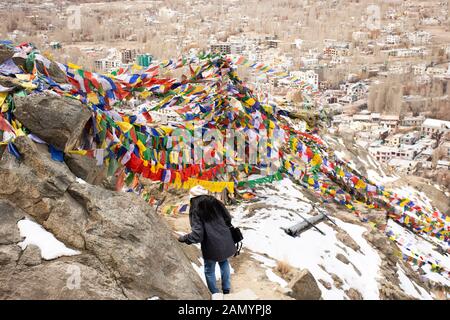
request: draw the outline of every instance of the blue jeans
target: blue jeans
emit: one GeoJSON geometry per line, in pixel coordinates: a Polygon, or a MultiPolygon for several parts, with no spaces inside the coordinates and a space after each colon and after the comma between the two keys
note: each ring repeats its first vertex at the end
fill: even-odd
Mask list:
{"type": "MultiPolygon", "coordinates": [[[[204,269],[207,285],[209,289],[212,294],[219,293],[219,291],[216,286],[215,266],[217,262],[210,260],[204,260],[204,269]]],[[[231,286],[230,275],[230,265],[227,259],[226,261],[219,262],[219,264],[221,271],[222,290],[230,290],[231,286]]]]}

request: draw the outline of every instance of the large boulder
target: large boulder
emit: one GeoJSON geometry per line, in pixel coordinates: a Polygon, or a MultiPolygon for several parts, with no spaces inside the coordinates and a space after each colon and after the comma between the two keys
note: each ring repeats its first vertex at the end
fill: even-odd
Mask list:
{"type": "Polygon", "coordinates": [[[68,98],[56,96],[47,93],[35,94],[23,97],[16,96],[14,99],[16,108],[14,112],[15,117],[27,128],[34,134],[38,136],[45,141],[60,150],[67,151],[71,150],[77,143],[87,122],[88,122],[91,116],[90,110],[86,107],[82,105],[80,101],[68,98]]]}
{"type": "Polygon", "coordinates": [[[30,300],[53,299],[125,299],[127,298],[116,281],[113,275],[95,256],[88,254],[83,254],[78,256],[62,258],[50,261],[43,261],[42,263],[29,266],[22,262],[22,257],[17,263],[11,264],[0,269],[0,299],[25,299],[30,300]]]}
{"type": "MultiPolygon", "coordinates": [[[[65,163],[52,161],[46,147],[35,143],[25,135],[16,140],[15,144],[22,157],[20,161],[6,152],[0,161],[0,177],[2,184],[0,191],[0,199],[14,203],[17,213],[1,216],[0,224],[8,221],[7,230],[15,230],[17,222],[25,215],[33,218],[65,245],[81,252],[78,256],[60,258],[40,263],[35,250],[26,254],[26,260],[18,261],[16,244],[11,244],[11,248],[0,250],[0,261],[7,266],[0,268],[0,298],[17,299],[27,298],[34,299],[98,299],[105,298],[145,299],[156,296],[162,299],[209,299],[209,294],[206,287],[192,266],[164,219],[158,215],[137,195],[112,191],[77,180],[65,163]],[[81,268],[81,282],[86,284],[79,290],[66,290],[67,268],[74,263],[81,268]]],[[[2,231],[13,243],[19,240],[17,231],[2,231]]]]}
{"type": "Polygon", "coordinates": [[[96,160],[92,158],[76,154],[65,154],[64,160],[67,165],[72,172],[78,177],[89,183],[95,185],[101,185],[106,178],[106,170],[104,166],[98,166],[96,160]]]}
{"type": "Polygon", "coordinates": [[[17,222],[25,217],[25,213],[21,210],[17,210],[11,202],[0,199],[0,246],[3,245],[13,244],[19,242],[21,239],[20,235],[19,230],[15,227],[17,222]]]}
{"type": "MultiPolygon", "coordinates": [[[[59,67],[55,62],[49,60],[49,64],[45,69],[48,73],[52,80],[58,83],[67,83],[67,79],[66,75],[59,67]]],[[[45,74],[44,68],[44,64],[40,61],[36,60],[36,67],[38,71],[44,74],[45,74]]]]}
{"type": "Polygon", "coordinates": [[[290,295],[297,300],[317,300],[321,299],[321,291],[315,279],[311,273],[307,269],[303,269],[295,275],[289,284],[289,288],[291,289],[290,295]]]}

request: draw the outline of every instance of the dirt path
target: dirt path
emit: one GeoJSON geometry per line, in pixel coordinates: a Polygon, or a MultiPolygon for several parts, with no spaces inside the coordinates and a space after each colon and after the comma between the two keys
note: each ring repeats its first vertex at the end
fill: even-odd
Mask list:
{"type": "Polygon", "coordinates": [[[259,299],[274,300],[288,300],[293,299],[282,293],[282,289],[279,284],[269,280],[266,274],[266,270],[259,262],[252,258],[249,251],[245,250],[237,257],[231,259],[231,263],[235,271],[232,277],[233,291],[238,292],[249,289],[253,291],[259,299]]]}
{"type": "MultiPolygon", "coordinates": [[[[279,284],[269,280],[266,274],[266,267],[262,266],[260,262],[251,257],[251,252],[244,248],[239,256],[231,258],[230,262],[234,272],[232,275],[232,294],[244,299],[248,297],[260,299],[275,300],[290,300],[291,298],[283,293],[283,289],[279,284]],[[243,295],[239,296],[241,292],[243,295]]],[[[187,214],[174,217],[165,217],[171,227],[174,231],[189,232],[190,230],[189,220],[187,214]]],[[[191,251],[187,256],[193,256],[191,251]]]]}

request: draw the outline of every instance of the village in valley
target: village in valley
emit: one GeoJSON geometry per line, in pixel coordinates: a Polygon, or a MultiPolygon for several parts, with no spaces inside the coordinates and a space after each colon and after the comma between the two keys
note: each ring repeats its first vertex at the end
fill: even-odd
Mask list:
{"type": "MultiPolygon", "coordinates": [[[[241,3],[237,1],[204,1],[190,0],[184,4],[185,11],[177,11],[179,1],[114,1],[107,4],[87,1],[18,2],[0,4],[2,10],[12,10],[25,18],[26,23],[16,26],[13,14],[1,32],[3,38],[16,41],[31,38],[51,55],[63,61],[77,63],[100,72],[106,72],[135,65],[147,67],[152,63],[202,51],[220,52],[235,57],[245,57],[248,66],[239,66],[240,76],[258,93],[261,100],[267,103],[274,101],[289,109],[308,108],[319,110],[331,119],[331,131],[353,135],[359,145],[368,150],[372,156],[397,173],[427,177],[444,186],[449,186],[450,152],[450,121],[448,87],[450,80],[450,45],[448,9],[446,1],[385,1],[375,5],[369,1],[287,1],[274,4],[263,0],[241,3]],[[263,65],[275,68],[276,72],[270,74],[258,72],[263,65]],[[57,20],[44,15],[49,10],[56,12],[57,20]],[[299,97],[299,88],[310,94],[309,98],[299,97]],[[72,19],[75,26],[68,24],[72,19]]],[[[164,122],[180,120],[174,112],[162,110],[154,116],[164,122]]]]}

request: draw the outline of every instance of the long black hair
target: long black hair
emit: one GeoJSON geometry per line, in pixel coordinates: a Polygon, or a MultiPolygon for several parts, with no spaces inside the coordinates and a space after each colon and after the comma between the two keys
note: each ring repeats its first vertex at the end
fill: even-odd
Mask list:
{"type": "Polygon", "coordinates": [[[223,218],[226,224],[230,224],[232,219],[229,212],[221,201],[212,196],[206,195],[202,195],[191,199],[190,203],[192,212],[196,211],[202,221],[207,222],[223,218]]]}

